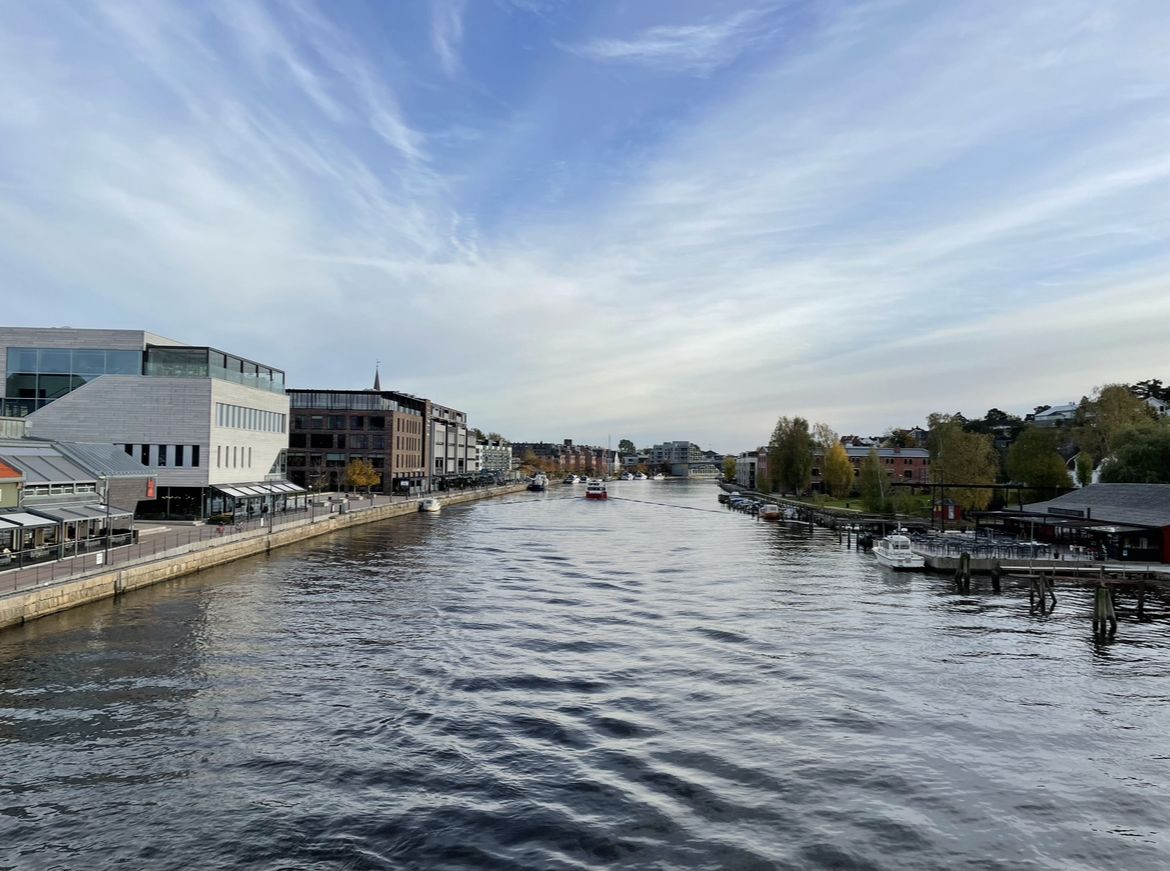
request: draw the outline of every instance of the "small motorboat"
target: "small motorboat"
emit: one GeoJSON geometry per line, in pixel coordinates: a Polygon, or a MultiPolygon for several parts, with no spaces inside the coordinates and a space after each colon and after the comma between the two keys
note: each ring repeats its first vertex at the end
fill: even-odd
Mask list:
{"type": "Polygon", "coordinates": [[[439,512],[441,509],[441,505],[440,500],[434,497],[429,497],[422,499],[419,503],[419,512],[439,512]]]}
{"type": "Polygon", "coordinates": [[[607,493],[605,483],[599,479],[589,479],[586,486],[585,499],[597,499],[602,500],[607,499],[607,493]]]}
{"type": "Polygon", "coordinates": [[[541,492],[545,491],[548,481],[547,476],[538,472],[531,479],[527,487],[528,491],[541,492]]]}
{"type": "Polygon", "coordinates": [[[634,473],[626,472],[621,476],[621,480],[628,481],[634,480],[635,478],[634,473]]]}
{"type": "Polygon", "coordinates": [[[634,476],[635,480],[648,480],[648,477],[645,473],[639,472],[634,476]]]}
{"type": "Polygon", "coordinates": [[[579,483],[580,480],[578,476],[574,474],[571,474],[564,479],[563,483],[571,485],[579,483]]]}
{"type": "Polygon", "coordinates": [[[662,473],[658,473],[653,476],[652,480],[659,480],[657,481],[665,480],[665,475],[662,473]]]}
{"type": "Polygon", "coordinates": [[[874,546],[873,551],[875,557],[880,564],[896,570],[909,571],[920,570],[925,567],[925,559],[911,549],[911,541],[907,536],[895,533],[884,537],[874,546]]]}
{"type": "Polygon", "coordinates": [[[782,518],[782,510],[779,505],[772,503],[764,503],[759,506],[758,515],[761,520],[777,522],[782,518]]]}

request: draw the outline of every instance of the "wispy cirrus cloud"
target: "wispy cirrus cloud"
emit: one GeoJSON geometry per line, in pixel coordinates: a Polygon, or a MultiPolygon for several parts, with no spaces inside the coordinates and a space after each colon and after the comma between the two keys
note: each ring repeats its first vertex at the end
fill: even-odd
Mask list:
{"type": "Polygon", "coordinates": [[[597,61],[641,65],[666,71],[683,72],[705,75],[732,62],[751,46],[765,38],[758,28],[767,11],[744,10],[725,18],[697,24],[663,25],[652,27],[627,38],[605,37],[566,47],[580,56],[597,61]]]}
{"type": "Polygon", "coordinates": [[[0,26],[0,279],[78,325],[145,327],[186,340],[217,343],[287,368],[295,386],[364,386],[373,357],[384,360],[384,381],[469,411],[476,425],[518,438],[688,438],[731,451],[764,441],[778,413],[797,413],[863,434],[919,421],[931,410],[1019,409],[1078,396],[1098,382],[1161,376],[1170,269],[1170,55],[1170,17],[1156,0],[1126,0],[1106,10],[1092,0],[940,7],[925,0],[884,0],[880,10],[825,4],[780,41],[766,42],[780,18],[744,9],[712,22],[706,7],[672,6],[682,24],[648,27],[640,9],[618,4],[579,14],[571,3],[523,16],[502,2],[473,7],[475,27],[445,29],[429,4],[401,17],[383,5],[248,2],[247,7],[125,1],[104,5],[14,6],[0,26]],[[612,68],[567,55],[562,46],[593,46],[598,61],[622,64],[617,92],[612,68]],[[478,74],[474,84],[459,70],[475,39],[478,74]],[[724,75],[759,40],[748,75],[724,75]]]}
{"type": "Polygon", "coordinates": [[[432,43],[436,54],[445,73],[450,77],[455,76],[460,67],[459,54],[463,36],[463,17],[465,9],[465,0],[436,0],[432,5],[432,43]]]}

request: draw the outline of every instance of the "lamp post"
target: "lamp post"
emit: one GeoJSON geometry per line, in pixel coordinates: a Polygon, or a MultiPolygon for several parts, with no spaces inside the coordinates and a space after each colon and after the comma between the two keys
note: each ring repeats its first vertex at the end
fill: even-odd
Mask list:
{"type": "Polygon", "coordinates": [[[105,530],[104,553],[103,564],[109,566],[111,537],[112,532],[111,525],[111,510],[109,494],[109,476],[104,476],[100,479],[103,484],[103,500],[105,504],[105,530]]]}

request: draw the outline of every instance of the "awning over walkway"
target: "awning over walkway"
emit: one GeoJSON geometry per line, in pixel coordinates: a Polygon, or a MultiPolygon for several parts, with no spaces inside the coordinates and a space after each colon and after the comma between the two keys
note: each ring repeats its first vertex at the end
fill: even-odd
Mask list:
{"type": "Polygon", "coordinates": [[[56,521],[34,515],[24,512],[17,512],[13,513],[0,514],[0,520],[13,527],[28,528],[52,526],[56,526],[56,521]]]}
{"type": "Polygon", "coordinates": [[[222,485],[212,485],[213,489],[233,498],[242,499],[263,497],[271,495],[289,495],[308,492],[303,488],[285,480],[242,484],[222,485]]]}
{"type": "Polygon", "coordinates": [[[104,520],[108,517],[113,518],[131,517],[134,512],[112,506],[107,506],[100,503],[88,502],[61,505],[45,506],[38,506],[34,508],[39,514],[57,521],[68,522],[94,520],[104,520]]]}

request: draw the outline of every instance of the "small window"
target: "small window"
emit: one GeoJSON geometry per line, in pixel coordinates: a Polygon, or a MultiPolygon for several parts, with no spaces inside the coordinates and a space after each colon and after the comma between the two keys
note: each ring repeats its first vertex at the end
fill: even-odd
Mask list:
{"type": "Polygon", "coordinates": [[[167,466],[167,456],[168,454],[167,445],[163,444],[158,446],[157,451],[157,464],[159,467],[163,467],[167,466]]]}
{"type": "Polygon", "coordinates": [[[191,466],[196,468],[200,466],[200,445],[191,445],[191,466]]]}
{"type": "Polygon", "coordinates": [[[175,461],[174,465],[177,467],[182,467],[184,463],[184,459],[185,445],[175,445],[175,461]]]}

